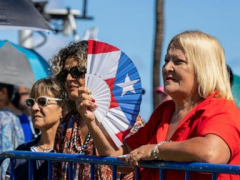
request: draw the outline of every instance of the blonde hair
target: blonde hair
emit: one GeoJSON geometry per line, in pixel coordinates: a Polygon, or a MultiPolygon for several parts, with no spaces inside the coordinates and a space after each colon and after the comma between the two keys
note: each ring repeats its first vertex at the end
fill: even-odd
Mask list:
{"type": "Polygon", "coordinates": [[[212,36],[207,34],[200,31],[186,31],[179,34],[174,37],[169,44],[168,49],[173,48],[177,48],[182,50],[187,58],[189,62],[193,64],[199,85],[199,95],[204,98],[208,97],[211,94],[215,91],[219,92],[216,97],[221,98],[230,99],[228,100],[233,100],[230,83],[230,78],[228,73],[226,64],[225,59],[224,51],[222,47],[218,41],[212,36]]]}

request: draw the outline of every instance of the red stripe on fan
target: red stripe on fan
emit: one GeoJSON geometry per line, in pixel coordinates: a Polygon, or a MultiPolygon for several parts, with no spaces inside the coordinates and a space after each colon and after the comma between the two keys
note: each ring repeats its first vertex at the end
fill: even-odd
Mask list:
{"type": "Polygon", "coordinates": [[[116,100],[115,97],[112,92],[114,86],[113,85],[115,81],[115,78],[113,78],[109,79],[105,80],[105,81],[108,85],[110,89],[111,96],[111,100],[109,109],[116,107],[119,107],[119,105],[116,100]]]}
{"type": "Polygon", "coordinates": [[[128,134],[129,134],[131,129],[127,129],[127,130],[120,132],[116,134],[115,134],[120,141],[123,142],[123,141],[128,134]]]}
{"type": "Polygon", "coordinates": [[[88,54],[94,54],[107,53],[115,51],[120,51],[119,49],[111,45],[105,43],[92,40],[88,40],[88,54]]]}

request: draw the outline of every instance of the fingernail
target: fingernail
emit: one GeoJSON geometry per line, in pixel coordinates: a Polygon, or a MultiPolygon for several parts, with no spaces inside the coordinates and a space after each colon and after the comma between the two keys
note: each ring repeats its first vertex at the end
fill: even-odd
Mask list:
{"type": "Polygon", "coordinates": [[[92,99],[92,102],[95,103],[95,99],[92,99]]]}
{"type": "Polygon", "coordinates": [[[99,107],[95,104],[94,107],[95,108],[99,107]]]}

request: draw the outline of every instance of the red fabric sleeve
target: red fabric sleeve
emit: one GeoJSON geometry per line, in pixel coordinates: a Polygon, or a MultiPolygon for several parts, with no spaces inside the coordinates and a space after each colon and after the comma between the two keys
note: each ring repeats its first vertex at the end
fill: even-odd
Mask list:
{"type": "Polygon", "coordinates": [[[132,150],[137,148],[143,145],[149,144],[149,142],[156,131],[161,121],[163,114],[164,111],[171,105],[172,105],[172,101],[167,101],[158,106],[158,108],[154,111],[149,120],[145,125],[145,126],[139,129],[136,133],[125,139],[125,141],[132,150]]]}
{"type": "Polygon", "coordinates": [[[224,101],[226,102],[218,103],[214,103],[213,107],[205,113],[203,114],[201,123],[200,123],[198,128],[198,132],[200,136],[204,136],[208,134],[214,134],[218,136],[224,140],[229,147],[231,152],[231,159],[238,153],[239,149],[240,140],[239,123],[240,112],[237,108],[231,101],[228,102],[224,101]]]}

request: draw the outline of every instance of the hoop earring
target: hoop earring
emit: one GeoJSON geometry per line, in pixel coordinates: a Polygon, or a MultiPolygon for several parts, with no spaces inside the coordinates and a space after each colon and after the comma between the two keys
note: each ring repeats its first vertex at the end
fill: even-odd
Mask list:
{"type": "Polygon", "coordinates": [[[201,98],[205,98],[204,97],[201,93],[201,87],[199,83],[198,88],[198,93],[201,98]]]}

